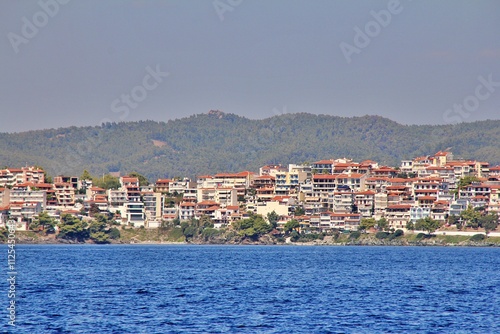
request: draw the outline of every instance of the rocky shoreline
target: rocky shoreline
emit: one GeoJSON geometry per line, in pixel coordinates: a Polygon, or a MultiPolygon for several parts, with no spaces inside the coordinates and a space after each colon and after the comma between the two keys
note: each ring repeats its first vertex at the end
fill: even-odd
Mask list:
{"type": "MultiPolygon", "coordinates": [[[[440,236],[433,236],[430,238],[415,240],[410,237],[403,237],[390,240],[378,239],[373,235],[365,235],[361,238],[353,239],[346,237],[336,239],[332,236],[328,236],[323,239],[305,242],[293,242],[288,239],[282,241],[267,235],[265,235],[256,240],[245,238],[238,240],[226,240],[220,239],[179,241],[159,240],[141,240],[133,238],[129,240],[113,240],[109,245],[215,245],[265,245],[288,246],[431,246],[454,247],[500,247],[500,238],[487,238],[481,241],[474,241],[469,239],[463,240],[453,240],[451,242],[440,236]]],[[[53,235],[45,236],[31,236],[17,235],[16,244],[37,245],[45,244],[50,245],[83,245],[85,244],[92,245],[97,244],[90,240],[82,241],[62,239],[57,238],[53,235]]]]}

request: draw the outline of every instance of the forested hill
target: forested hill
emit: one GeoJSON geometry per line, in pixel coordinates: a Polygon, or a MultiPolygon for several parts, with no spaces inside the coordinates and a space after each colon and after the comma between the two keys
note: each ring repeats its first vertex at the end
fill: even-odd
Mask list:
{"type": "Polygon", "coordinates": [[[450,148],[456,157],[500,163],[500,121],[488,121],[438,126],[406,126],[378,116],[354,117],[350,118],[307,114],[285,114],[262,120],[252,120],[232,114],[212,112],[166,122],[145,121],[121,123],[109,123],[94,127],[72,127],[10,134],[0,133],[0,167],[9,166],[39,165],[45,168],[49,174],[81,175],[84,168],[95,174],[120,171],[124,173],[135,171],[145,175],[152,181],[158,177],[191,176],[209,173],[249,170],[257,171],[260,166],[271,163],[300,163],[332,158],[349,157],[358,161],[368,159],[375,160],[382,164],[399,165],[400,161],[450,148]]]}

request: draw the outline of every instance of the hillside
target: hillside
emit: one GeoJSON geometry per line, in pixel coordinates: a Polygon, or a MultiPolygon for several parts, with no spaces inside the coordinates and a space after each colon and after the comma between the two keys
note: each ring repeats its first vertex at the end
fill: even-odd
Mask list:
{"type": "Polygon", "coordinates": [[[453,125],[431,126],[402,125],[379,116],[345,117],[305,114],[285,114],[261,120],[252,120],[232,114],[212,112],[166,122],[145,121],[121,123],[109,123],[93,127],[72,127],[10,134],[0,133],[0,167],[6,166],[41,165],[52,175],[62,174],[81,175],[84,168],[95,174],[119,171],[123,173],[135,171],[145,175],[151,180],[161,177],[188,176],[226,171],[257,170],[260,166],[271,163],[299,163],[327,158],[349,157],[357,160],[372,159],[384,164],[399,165],[401,159],[409,159],[416,156],[432,154],[439,150],[450,148],[456,157],[488,161],[493,164],[500,164],[500,121],[485,121],[453,125]]]}

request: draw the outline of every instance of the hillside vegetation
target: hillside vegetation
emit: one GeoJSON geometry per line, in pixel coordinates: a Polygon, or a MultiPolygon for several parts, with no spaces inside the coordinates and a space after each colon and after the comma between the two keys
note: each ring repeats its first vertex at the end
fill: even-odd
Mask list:
{"type": "Polygon", "coordinates": [[[39,165],[45,168],[49,174],[81,175],[84,168],[96,175],[118,171],[125,173],[135,171],[147,176],[152,181],[159,177],[192,176],[209,173],[254,170],[263,165],[271,163],[294,163],[311,162],[321,159],[347,157],[359,160],[371,159],[387,165],[399,165],[401,160],[434,153],[448,148],[458,157],[488,161],[493,164],[500,164],[500,121],[485,121],[453,125],[431,126],[402,125],[379,116],[345,117],[305,114],[285,114],[261,120],[252,120],[232,114],[209,112],[167,122],[143,121],[138,122],[108,123],[92,127],[73,127],[8,134],[0,133],[0,167],[9,166],[39,165]]]}

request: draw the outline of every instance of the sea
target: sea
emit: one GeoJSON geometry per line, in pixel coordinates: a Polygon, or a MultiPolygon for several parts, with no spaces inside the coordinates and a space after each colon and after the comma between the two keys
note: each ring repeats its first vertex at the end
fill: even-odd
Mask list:
{"type": "Polygon", "coordinates": [[[9,333],[321,333],[500,333],[500,248],[428,247],[306,246],[116,245],[15,245],[15,274],[10,275],[7,265],[7,246],[1,245],[0,252],[4,257],[1,284],[3,306],[0,313],[0,332],[9,333]],[[8,309],[12,300],[16,302],[14,312],[8,309]],[[15,296],[9,295],[13,288],[15,296]]]}

